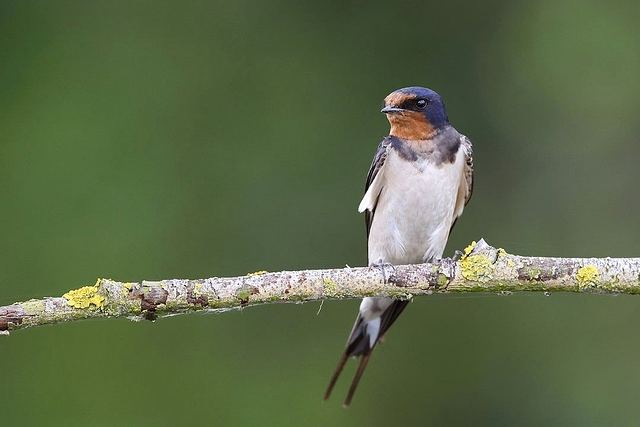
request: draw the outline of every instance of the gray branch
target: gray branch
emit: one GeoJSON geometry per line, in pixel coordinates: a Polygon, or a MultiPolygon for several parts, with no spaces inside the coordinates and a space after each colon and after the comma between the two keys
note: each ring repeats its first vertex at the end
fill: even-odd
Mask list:
{"type": "Polygon", "coordinates": [[[459,293],[482,292],[497,293],[526,292],[580,292],[622,294],[640,294],[640,258],[567,258],[527,257],[508,254],[504,250],[494,248],[482,240],[477,244],[470,245],[459,260],[444,259],[431,263],[380,268],[371,267],[251,273],[245,276],[226,278],[217,277],[199,280],[169,280],[133,282],[119,282],[108,279],[100,279],[93,285],[71,290],[62,296],[31,300],[0,307],[0,333],[41,325],[93,318],[126,317],[136,320],[200,311],[221,311],[268,303],[299,302],[382,296],[404,299],[436,293],[459,293]]]}

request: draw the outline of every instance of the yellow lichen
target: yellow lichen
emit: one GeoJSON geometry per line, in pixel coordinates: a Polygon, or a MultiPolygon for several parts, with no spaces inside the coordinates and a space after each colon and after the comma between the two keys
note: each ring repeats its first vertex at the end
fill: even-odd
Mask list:
{"type": "Polygon", "coordinates": [[[487,256],[482,254],[476,254],[474,255],[468,255],[460,261],[461,271],[462,274],[465,279],[473,281],[484,281],[488,279],[493,271],[493,265],[487,256]]]}
{"type": "Polygon", "coordinates": [[[95,286],[85,286],[77,289],[71,290],[63,295],[63,296],[71,307],[78,308],[88,308],[92,305],[98,308],[102,308],[104,305],[105,298],[98,293],[98,287],[94,285],[95,286]]]}
{"type": "Polygon", "coordinates": [[[193,292],[196,297],[201,295],[202,293],[202,291],[203,283],[199,282],[196,282],[194,285],[193,292]]]}
{"type": "Polygon", "coordinates": [[[591,286],[595,286],[599,278],[599,272],[597,267],[593,265],[587,265],[582,267],[577,271],[576,276],[576,280],[580,289],[583,289],[591,286]]]}
{"type": "Polygon", "coordinates": [[[323,277],[323,282],[325,294],[329,296],[334,296],[336,295],[338,291],[338,287],[336,283],[331,278],[327,277],[323,277]]]}
{"type": "Polygon", "coordinates": [[[476,241],[472,241],[464,250],[462,259],[463,259],[469,256],[475,247],[476,247],[477,243],[476,241]]]}
{"type": "Polygon", "coordinates": [[[263,275],[268,273],[268,271],[262,270],[254,272],[251,273],[247,273],[247,276],[258,276],[263,275]]]}

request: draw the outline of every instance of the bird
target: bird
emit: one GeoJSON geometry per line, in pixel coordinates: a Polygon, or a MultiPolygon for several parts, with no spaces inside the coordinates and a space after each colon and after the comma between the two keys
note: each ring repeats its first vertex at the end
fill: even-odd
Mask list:
{"type": "MultiPolygon", "coordinates": [[[[380,142],[367,175],[364,194],[357,210],[365,215],[369,267],[380,267],[386,280],[384,266],[430,262],[442,257],[450,232],[471,197],[473,189],[473,162],[471,141],[453,127],[449,121],[443,100],[438,93],[428,88],[415,86],[395,90],[385,98],[382,110],[390,124],[389,134],[380,142]]],[[[384,297],[367,297],[362,300],[356,320],[324,395],[324,400],[328,399],[348,359],[352,357],[360,359],[343,405],[349,406],[374,349],[408,304],[409,300],[400,300],[384,297]]]]}

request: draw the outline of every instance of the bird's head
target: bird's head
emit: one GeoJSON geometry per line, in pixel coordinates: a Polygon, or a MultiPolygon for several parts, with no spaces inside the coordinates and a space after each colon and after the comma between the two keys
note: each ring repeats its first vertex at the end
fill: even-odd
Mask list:
{"type": "Polygon", "coordinates": [[[431,138],[438,130],[444,127],[449,123],[444,104],[439,94],[430,89],[421,87],[409,87],[395,90],[385,98],[381,112],[385,113],[391,125],[390,135],[409,140],[422,140],[431,138]]]}

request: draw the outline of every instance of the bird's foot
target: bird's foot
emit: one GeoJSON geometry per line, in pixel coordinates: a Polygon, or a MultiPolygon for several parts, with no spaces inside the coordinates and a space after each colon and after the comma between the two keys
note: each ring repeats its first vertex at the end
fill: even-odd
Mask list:
{"type": "Polygon", "coordinates": [[[379,261],[380,262],[372,263],[369,267],[369,269],[376,268],[380,270],[382,274],[383,278],[383,283],[387,284],[392,282],[392,280],[396,273],[396,269],[394,265],[390,263],[379,261]],[[387,274],[387,269],[391,269],[391,275],[387,274]]]}
{"type": "Polygon", "coordinates": [[[464,253],[464,252],[459,250],[455,250],[453,256],[452,255],[452,260],[455,262],[462,260],[465,254],[464,253]]]}

